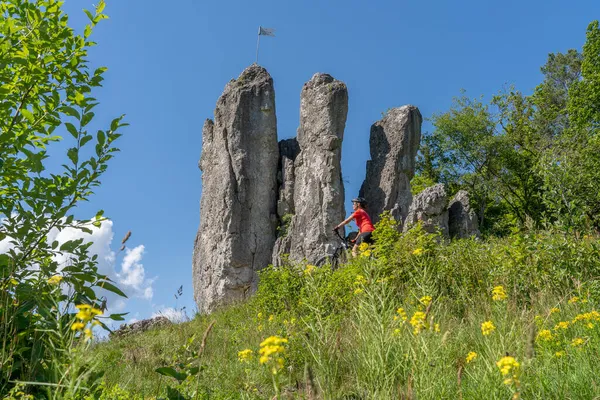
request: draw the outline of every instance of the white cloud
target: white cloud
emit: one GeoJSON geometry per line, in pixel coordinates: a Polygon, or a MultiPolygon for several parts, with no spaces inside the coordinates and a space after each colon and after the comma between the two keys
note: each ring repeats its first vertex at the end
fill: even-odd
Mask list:
{"type": "MultiPolygon", "coordinates": [[[[153,286],[154,279],[148,279],[142,261],[145,249],[144,245],[138,245],[132,249],[126,248],[124,257],[117,271],[116,267],[118,255],[111,247],[114,237],[113,222],[105,219],[99,227],[90,226],[91,234],[72,228],[68,228],[61,231],[55,228],[48,234],[48,242],[58,241],[60,245],[66,241],[84,238],[84,243],[93,242],[88,251],[89,255],[98,255],[98,273],[109,276],[128,297],[134,297],[146,300],[151,300],[153,296],[153,286]]],[[[111,292],[100,289],[98,294],[107,298],[108,313],[121,313],[127,309],[127,300],[111,292]]],[[[61,270],[69,264],[69,254],[62,254],[55,257],[61,270]]],[[[0,242],[0,254],[8,251],[12,246],[8,238],[0,242]]]]}

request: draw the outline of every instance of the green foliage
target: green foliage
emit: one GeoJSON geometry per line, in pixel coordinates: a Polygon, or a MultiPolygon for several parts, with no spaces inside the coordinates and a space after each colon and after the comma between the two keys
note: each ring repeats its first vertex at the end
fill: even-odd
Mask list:
{"type": "Polygon", "coordinates": [[[600,104],[600,64],[599,59],[600,35],[597,22],[592,22],[588,28],[587,37],[582,54],[573,49],[564,54],[550,54],[547,63],[541,68],[545,78],[532,96],[526,96],[512,88],[493,97],[489,104],[463,96],[456,99],[449,111],[432,116],[435,132],[425,135],[418,162],[417,187],[434,182],[446,183],[452,193],[459,189],[466,189],[470,194],[479,217],[480,226],[485,233],[506,234],[516,230],[556,223],[564,229],[586,230],[591,228],[600,229],[600,202],[597,195],[599,191],[600,143],[598,132],[600,117],[597,104],[600,104]]]}
{"type": "Polygon", "coordinates": [[[100,345],[97,350],[107,371],[106,383],[146,397],[169,395],[164,383],[156,380],[155,369],[170,362],[171,354],[178,354],[191,335],[204,331],[214,322],[202,358],[202,371],[174,387],[183,398],[273,398],[278,390],[281,398],[424,398],[508,398],[517,392],[524,398],[595,398],[595,389],[588,382],[595,380],[600,363],[595,354],[600,341],[600,317],[597,307],[600,296],[600,243],[597,237],[578,238],[545,231],[486,240],[459,240],[445,245],[418,227],[392,239],[395,223],[385,215],[378,227],[388,244],[372,251],[388,258],[360,256],[336,271],[303,266],[268,269],[253,300],[183,324],[128,337],[100,345]],[[289,339],[283,356],[285,367],[278,376],[278,388],[273,388],[271,372],[260,363],[258,351],[260,342],[273,335],[289,339]],[[496,363],[508,353],[520,364],[516,382],[506,382],[496,363]],[[488,335],[483,335],[481,325],[488,320],[494,327],[488,335]],[[539,334],[547,328],[555,339],[546,343],[539,334]],[[499,285],[507,298],[492,299],[499,285]],[[249,350],[249,359],[238,359],[238,352],[249,350]],[[478,353],[475,359],[465,361],[469,352],[478,353]],[[287,289],[277,288],[279,280],[287,289]],[[334,302],[339,295],[347,300],[334,302]],[[284,300],[288,291],[296,291],[284,300]],[[268,291],[278,292],[273,298],[268,291]]]}
{"type": "Polygon", "coordinates": [[[58,242],[48,243],[49,232],[71,228],[90,233],[93,226],[99,226],[104,219],[100,210],[93,220],[75,220],[72,213],[78,202],[87,200],[92,194],[114,153],[114,142],[120,135],[117,131],[123,126],[122,117],[114,119],[108,129],[93,134],[88,131],[98,102],[91,94],[92,89],[101,85],[104,67],[89,71],[87,53],[94,43],[89,40],[93,27],[107,15],[103,14],[104,1],[99,2],[94,12],[84,10],[90,20],[82,35],[77,35],[68,25],[68,18],[62,11],[62,2],[54,0],[2,0],[0,4],[0,175],[0,240],[9,240],[11,248],[0,256],[0,332],[0,392],[6,391],[17,381],[28,382],[26,391],[52,398],[74,396],[81,391],[92,389],[98,377],[90,366],[83,331],[71,328],[74,321],[73,305],[86,304],[100,309],[102,305],[98,294],[100,288],[124,295],[108,278],[97,271],[97,259],[88,255],[89,243],[84,244],[82,239],[67,242],[58,247],[58,242]],[[48,147],[62,140],[58,134],[67,134],[64,143],[70,143],[62,169],[50,172],[45,169],[48,147]],[[62,257],[68,260],[61,266],[57,260],[62,257]]]}
{"type": "Polygon", "coordinates": [[[287,236],[289,232],[289,228],[294,215],[294,214],[289,213],[285,213],[281,218],[277,227],[277,236],[279,237],[283,237],[287,236]]]}

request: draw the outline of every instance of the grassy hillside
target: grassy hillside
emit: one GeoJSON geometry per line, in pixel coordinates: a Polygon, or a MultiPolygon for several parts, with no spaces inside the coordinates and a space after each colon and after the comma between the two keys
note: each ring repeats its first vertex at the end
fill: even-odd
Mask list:
{"type": "Polygon", "coordinates": [[[230,307],[208,316],[198,316],[193,321],[116,340],[96,347],[101,369],[105,369],[105,398],[137,398],[250,399],[292,398],[307,399],[327,399],[554,398],[594,399],[600,394],[600,353],[600,316],[598,312],[600,265],[599,242],[593,237],[574,238],[548,232],[514,235],[505,239],[465,240],[444,244],[416,229],[402,237],[394,231],[392,222],[384,219],[379,228],[379,248],[364,250],[361,256],[335,272],[306,265],[292,265],[263,271],[258,292],[251,302],[230,307]],[[162,375],[155,370],[167,366],[162,375]]]}

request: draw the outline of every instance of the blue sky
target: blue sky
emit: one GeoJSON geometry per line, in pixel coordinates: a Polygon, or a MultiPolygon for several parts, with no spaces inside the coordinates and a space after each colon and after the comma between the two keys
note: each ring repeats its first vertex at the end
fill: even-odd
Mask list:
{"type": "MultiPolygon", "coordinates": [[[[100,101],[93,127],[103,129],[113,117],[125,113],[130,124],[119,141],[120,152],[112,162],[92,200],[77,209],[77,217],[91,217],[100,207],[111,220],[112,250],[117,251],[121,237],[130,229],[133,233],[128,245],[129,263],[145,273],[145,285],[152,287],[153,296],[132,296],[125,306],[132,318],[140,319],[175,305],[174,293],[181,284],[185,295],[176,304],[194,310],[191,283],[191,260],[194,238],[198,227],[201,177],[197,164],[202,149],[201,130],[204,119],[213,117],[214,106],[226,83],[254,61],[258,26],[275,28],[277,37],[262,37],[259,63],[268,69],[275,83],[279,139],[294,137],[298,124],[301,86],[316,72],[326,72],[348,84],[349,110],[343,147],[342,163],[347,200],[356,195],[364,177],[370,127],[388,108],[414,103],[425,117],[446,110],[463,88],[471,98],[483,95],[488,98],[509,83],[528,94],[541,80],[540,68],[550,52],[564,52],[570,48],[582,49],[588,23],[600,17],[599,0],[560,1],[556,0],[506,1],[353,1],[318,0],[288,1],[218,1],[180,0],[171,2],[107,0],[106,12],[111,18],[99,24],[92,37],[99,44],[89,53],[92,66],[107,65],[104,86],[94,94],[100,101]]],[[[81,10],[91,1],[66,0],[65,7],[74,26],[80,31],[87,19],[81,10]]],[[[123,253],[114,260],[116,270],[122,267],[123,253]]],[[[425,122],[423,131],[431,129],[425,122]]]]}

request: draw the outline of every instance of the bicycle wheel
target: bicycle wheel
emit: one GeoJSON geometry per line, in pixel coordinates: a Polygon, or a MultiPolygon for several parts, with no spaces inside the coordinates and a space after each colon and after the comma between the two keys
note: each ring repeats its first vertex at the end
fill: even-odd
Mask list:
{"type": "Polygon", "coordinates": [[[326,255],[318,260],[315,264],[315,266],[320,267],[322,267],[328,264],[330,264],[330,260],[332,260],[333,256],[329,255],[326,255]]]}

